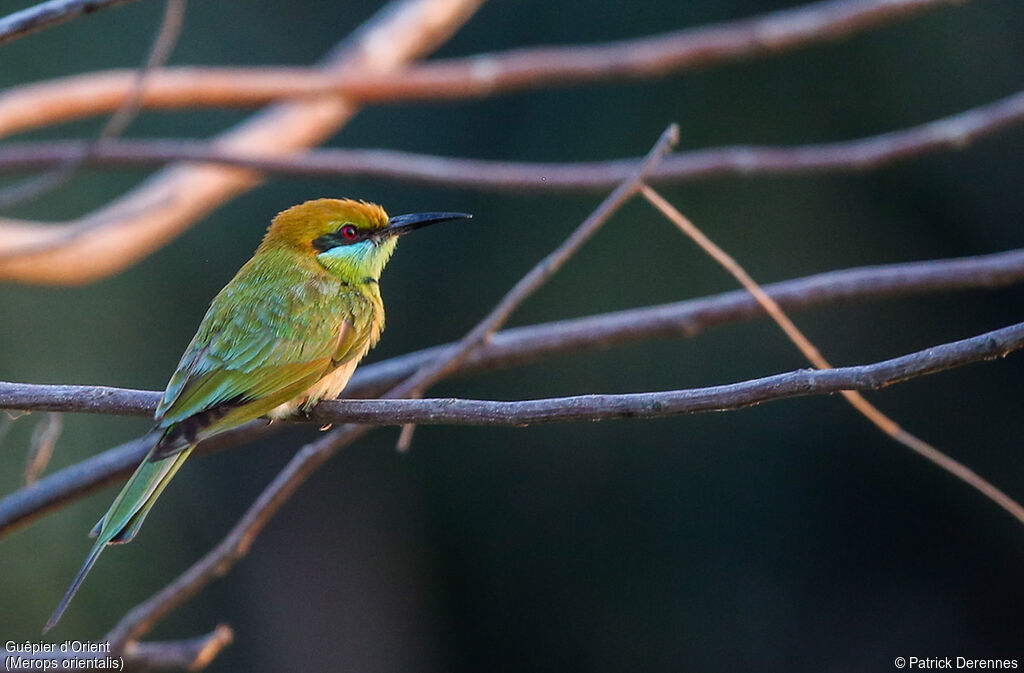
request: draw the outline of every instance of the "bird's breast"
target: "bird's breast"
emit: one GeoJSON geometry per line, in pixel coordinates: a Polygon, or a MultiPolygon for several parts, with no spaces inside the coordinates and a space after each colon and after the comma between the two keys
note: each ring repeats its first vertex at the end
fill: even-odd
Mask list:
{"type": "Polygon", "coordinates": [[[340,365],[322,378],[300,395],[276,407],[267,413],[267,417],[277,421],[290,417],[300,408],[309,409],[322,400],[337,398],[345,388],[362,356],[359,356],[340,365]]]}

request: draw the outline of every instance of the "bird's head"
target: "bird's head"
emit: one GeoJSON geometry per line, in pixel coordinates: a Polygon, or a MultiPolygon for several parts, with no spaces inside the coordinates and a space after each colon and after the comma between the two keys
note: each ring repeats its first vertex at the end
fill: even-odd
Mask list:
{"type": "Polygon", "coordinates": [[[472,217],[465,213],[431,212],[390,217],[382,207],[376,204],[348,199],[332,199],[324,198],[305,202],[283,211],[274,218],[260,247],[260,251],[285,249],[314,257],[324,268],[346,281],[377,280],[395,249],[398,237],[416,229],[436,223],[472,217]]]}

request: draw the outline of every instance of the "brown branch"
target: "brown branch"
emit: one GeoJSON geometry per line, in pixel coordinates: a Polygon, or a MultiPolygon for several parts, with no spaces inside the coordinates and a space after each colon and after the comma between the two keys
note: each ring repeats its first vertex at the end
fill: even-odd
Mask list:
{"type": "Polygon", "coordinates": [[[131,643],[125,648],[124,655],[126,666],[136,667],[140,669],[178,669],[192,671],[202,670],[219,655],[221,651],[233,642],[234,636],[232,629],[227,624],[219,624],[214,631],[204,636],[182,641],[162,642],[147,642],[131,643]]]}
{"type": "MultiPolygon", "coordinates": [[[[304,418],[296,418],[293,422],[398,425],[409,423],[433,425],[523,426],[541,423],[663,418],[712,411],[738,410],[766,402],[804,396],[871,390],[981,361],[998,358],[1024,347],[1024,322],[1008,327],[872,364],[813,370],[799,370],[735,383],[694,389],[622,394],[597,394],[519,401],[501,401],[458,399],[350,399],[323,401],[304,418]]],[[[48,393],[57,387],[56,398],[66,400],[66,387],[0,382],[0,408],[20,409],[59,408],[63,411],[81,411],[75,402],[54,403],[48,393]]],[[[121,414],[143,399],[147,404],[158,392],[107,389],[105,409],[91,404],[87,410],[94,413],[121,414]]],[[[83,385],[82,392],[88,396],[90,388],[83,385]]]]}
{"type": "MultiPolygon", "coordinates": [[[[265,173],[308,176],[361,177],[411,181],[426,184],[493,191],[542,192],[608,190],[636,170],[642,159],[626,159],[596,162],[554,163],[510,162],[443,157],[387,150],[361,149],[319,149],[294,157],[255,156],[251,153],[223,150],[207,142],[182,140],[140,140],[101,143],[84,161],[97,166],[129,167],[158,165],[172,161],[196,161],[246,168],[265,173]]],[[[868,171],[898,162],[943,152],[963,150],[973,142],[1024,124],[1024,91],[1005,98],[918,126],[853,140],[788,147],[770,146],[732,146],[682,152],[667,156],[648,176],[648,183],[663,184],[718,177],[868,171]]],[[[9,143],[0,148],[0,172],[44,168],[83,155],[85,145],[75,141],[9,143]]],[[[15,251],[0,252],[0,258],[15,251]]]]}
{"type": "Polygon", "coordinates": [[[167,0],[163,17],[145,60],[135,74],[132,88],[103,127],[95,140],[86,145],[78,156],[70,157],[48,173],[37,176],[25,182],[9,186],[0,192],[0,208],[6,209],[30,199],[35,199],[47,192],[65,185],[94,150],[97,144],[120,136],[139,112],[139,106],[146,81],[154,69],[164,66],[178,40],[184,20],[186,0],[167,0]]]}
{"type": "MultiPolygon", "coordinates": [[[[749,18],[691,28],[643,38],[602,44],[531,48],[438,61],[414,67],[403,72],[379,73],[358,70],[327,74],[306,68],[177,68],[155,73],[142,104],[147,108],[259,105],[281,98],[293,98],[334,93],[360,103],[478,97],[547,86],[560,86],[613,78],[649,78],[770,55],[847,37],[964,0],[827,0],[749,18]]],[[[0,136],[109,111],[127,94],[131,73],[123,71],[111,71],[70,77],[21,87],[0,96],[0,136]]]]}
{"type": "MultiPolygon", "coordinates": [[[[455,373],[462,375],[521,365],[558,355],[612,347],[656,338],[693,337],[713,327],[764,317],[764,311],[746,291],[736,291],[709,297],[500,331],[455,373]]],[[[983,288],[994,289],[1024,281],[1024,249],[985,256],[846,269],[764,286],[764,290],[785,310],[794,311],[852,302],[918,295],[923,293],[983,288]]],[[[0,538],[39,517],[115,481],[123,480],[142,458],[149,447],[133,440],[41,479],[38,483],[0,499],[0,538]]],[[[347,397],[377,397],[456,344],[446,344],[360,367],[346,389],[347,397]]],[[[214,451],[244,443],[282,425],[255,422],[200,444],[199,452],[214,451]]],[[[119,413],[149,413],[157,393],[141,392],[139,399],[129,400],[119,413]]],[[[96,388],[83,405],[105,404],[93,393],[116,389],[96,388]]],[[[56,397],[67,405],[73,396],[56,397]]]]}
{"type": "MultiPolygon", "coordinates": [[[[89,215],[72,222],[57,225],[7,220],[0,222],[0,250],[29,247],[38,252],[0,262],[0,280],[56,284],[79,284],[115,273],[158,248],[221,203],[259,184],[259,177],[248,171],[225,167],[174,165],[158,174],[133,191],[89,215]]],[[[334,75],[351,69],[380,74],[399,68],[402,64],[440,45],[479,5],[483,0],[403,0],[380,13],[374,24],[358,33],[353,42],[329,55],[323,70],[334,75]]],[[[217,142],[226,149],[277,154],[287,154],[323,141],[357,111],[349,101],[332,95],[275,105],[217,138],[217,142]]]]}
{"type": "Polygon", "coordinates": [[[102,9],[124,4],[132,0],[49,0],[0,18],[0,45],[9,42],[34,32],[60,24],[82,15],[102,9]]]}

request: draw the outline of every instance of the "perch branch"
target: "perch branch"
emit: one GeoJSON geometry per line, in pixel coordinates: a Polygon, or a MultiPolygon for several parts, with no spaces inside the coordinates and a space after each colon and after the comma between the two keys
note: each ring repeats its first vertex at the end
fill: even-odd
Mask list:
{"type": "MultiPolygon", "coordinates": [[[[84,161],[97,166],[129,167],[158,165],[173,161],[193,161],[251,169],[262,173],[341,177],[359,176],[492,191],[539,192],[608,190],[637,169],[641,159],[626,159],[596,162],[554,163],[509,162],[443,157],[388,150],[360,149],[316,149],[300,156],[278,157],[226,150],[206,142],[182,140],[137,140],[99,143],[84,161]]],[[[845,141],[797,146],[731,146],[675,153],[666,157],[647,177],[650,184],[666,184],[714,177],[869,171],[894,163],[947,151],[960,151],[975,141],[1024,124],[1024,91],[1002,99],[924,124],[877,135],[845,141]]],[[[0,172],[43,168],[81,157],[86,145],[76,141],[9,143],[0,148],[0,172]]],[[[18,250],[0,250],[0,260],[18,250]]]]}
{"type": "MultiPolygon", "coordinates": [[[[253,106],[288,97],[340,94],[360,103],[476,97],[540,87],[574,84],[612,78],[647,78],[765,56],[850,36],[964,0],[827,0],[749,18],[696,27],[643,38],[602,44],[531,48],[437,61],[413,67],[402,73],[377,73],[361,70],[327,74],[306,68],[174,68],[155,73],[142,103],[145,108],[191,108],[207,106],[253,106]]],[[[0,96],[0,136],[110,111],[128,93],[131,75],[130,71],[109,71],[69,77],[20,87],[0,96]]]]}
{"type": "Polygon", "coordinates": [[[0,18],[0,44],[9,42],[34,32],[60,24],[82,15],[121,4],[125,4],[132,0],[49,0],[0,18]]]}
{"type": "MultiPolygon", "coordinates": [[[[81,219],[60,225],[4,220],[0,229],[0,249],[37,248],[37,252],[0,262],[0,280],[56,284],[78,284],[113,274],[155,250],[221,203],[259,184],[259,177],[251,172],[227,167],[177,164],[163,170],[131,192],[81,219]]],[[[441,44],[479,5],[483,0],[405,0],[381,10],[376,21],[327,58],[323,71],[336,74],[352,68],[378,74],[393,70],[441,44]]],[[[216,138],[219,145],[227,149],[283,155],[319,143],[352,117],[357,108],[346,100],[331,94],[273,106],[216,138]]]]}
{"type": "MultiPolygon", "coordinates": [[[[804,396],[874,390],[915,378],[982,361],[1003,357],[1024,346],[1024,322],[869,365],[810,370],[805,369],[728,384],[694,389],[622,394],[597,394],[519,401],[497,401],[444,398],[440,399],[348,399],[324,401],[298,422],[400,425],[408,423],[440,425],[521,426],[541,423],[597,421],[620,419],[650,419],[714,411],[738,410],[766,402],[804,396]]],[[[111,414],[151,415],[160,394],[156,392],[105,388],[104,406],[93,405],[83,408],[65,402],[69,387],[0,382],[0,409],[51,409],[111,414]]],[[[82,385],[81,392],[88,395],[93,389],[82,385]]]]}
{"type": "MultiPolygon", "coordinates": [[[[693,337],[710,328],[763,317],[764,311],[747,291],[736,291],[709,297],[500,331],[458,370],[461,375],[526,364],[557,355],[611,347],[655,338],[693,337]]],[[[1024,249],[985,256],[846,269],[773,284],[762,288],[788,312],[852,302],[919,295],[924,293],[984,288],[993,289],[1024,281],[1024,249]]],[[[134,440],[42,478],[39,482],[0,499],[0,538],[43,515],[117,480],[124,480],[149,448],[134,440]]],[[[446,344],[360,367],[345,391],[349,397],[371,397],[380,395],[455,344],[446,344]]],[[[280,426],[255,422],[200,444],[199,453],[239,445],[280,426]]],[[[156,393],[141,393],[151,399],[127,401],[134,408],[155,403],[156,393]]],[[[86,411],[76,406],[65,396],[68,411],[86,411]]]]}

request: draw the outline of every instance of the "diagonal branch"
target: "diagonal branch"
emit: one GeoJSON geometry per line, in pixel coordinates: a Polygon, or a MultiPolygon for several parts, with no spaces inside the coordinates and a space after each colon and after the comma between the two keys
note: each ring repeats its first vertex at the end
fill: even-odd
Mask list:
{"type": "MultiPolygon", "coordinates": [[[[544,358],[660,338],[693,337],[710,328],[763,317],[764,311],[747,291],[736,291],[709,297],[506,330],[495,335],[455,373],[461,376],[536,362],[544,358]]],[[[852,302],[919,295],[924,293],[984,288],[993,289],[1024,281],[1024,249],[985,256],[846,269],[764,286],[764,290],[786,311],[795,311],[852,302]]],[[[39,517],[115,481],[124,479],[144,456],[148,446],[133,440],[41,479],[38,483],[0,499],[0,537],[25,525],[39,517]]],[[[446,344],[360,367],[345,392],[352,397],[373,397],[381,394],[456,344],[446,344]]],[[[244,443],[282,426],[255,422],[200,444],[199,452],[210,452],[244,443]]],[[[140,407],[154,402],[142,400],[128,403],[140,407]]]]}
{"type": "MultiPolygon", "coordinates": [[[[417,397],[430,386],[453,372],[460,366],[501,328],[516,309],[554,276],[568,261],[604,224],[612,215],[638,191],[644,180],[666,154],[679,142],[679,127],[672,123],[662,134],[638,168],[620,184],[558,247],[539,262],[511,288],[492,310],[459,341],[457,346],[423,365],[412,375],[388,393],[389,397],[417,397]]],[[[400,449],[408,448],[412,427],[407,425],[399,442],[400,449]]]]}
{"type": "MultiPolygon", "coordinates": [[[[105,142],[97,146],[83,161],[96,166],[128,167],[158,165],[173,161],[194,161],[246,168],[269,174],[344,177],[358,176],[491,191],[540,192],[609,190],[637,169],[643,159],[624,159],[598,162],[548,163],[511,162],[445,157],[388,150],[362,149],[318,149],[295,157],[261,156],[249,152],[229,151],[208,142],[166,139],[105,142]]],[[[720,177],[869,171],[903,161],[947,151],[961,151],[974,142],[1024,124],[1024,91],[1002,99],[914,127],[846,141],[793,146],[727,146],[670,154],[650,172],[648,183],[663,184],[720,177]]],[[[77,141],[9,143],[0,148],[0,172],[42,168],[75,159],[85,153],[85,145],[77,141]]],[[[16,249],[0,250],[0,259],[18,253],[16,249]]]]}
{"type": "MultiPolygon", "coordinates": [[[[68,224],[52,225],[6,220],[1,227],[0,249],[30,247],[39,251],[0,263],[0,279],[56,284],[79,284],[115,273],[158,248],[227,199],[254,187],[261,181],[255,173],[232,168],[181,164],[168,167],[133,191],[93,213],[68,224]]],[[[376,20],[326,58],[324,72],[336,74],[352,68],[379,74],[395,69],[441,44],[481,4],[482,0],[402,0],[381,10],[376,20]]],[[[286,154],[321,142],[354,115],[357,108],[347,100],[331,95],[275,105],[218,137],[217,142],[226,149],[286,154]]]]}
{"type": "MultiPolygon", "coordinates": [[[[757,301],[813,366],[820,370],[834,369],[820,351],[803,333],[771,297],[766,293],[737,261],[712,241],[680,212],[651,187],[644,185],[641,192],[649,202],[737,280],[757,301]]],[[[1024,507],[989,481],[962,463],[906,430],[865,398],[858,390],[845,390],[840,393],[850,405],[880,430],[893,439],[976,490],[1019,521],[1024,525],[1024,507]]]]}
{"type": "MultiPolygon", "coordinates": [[[[143,108],[192,108],[210,106],[254,106],[282,98],[296,98],[333,93],[361,103],[478,97],[549,86],[563,86],[615,78],[648,78],[766,56],[849,37],[949,5],[958,4],[964,0],[826,0],[748,18],[696,27],[647,37],[601,44],[530,48],[436,61],[411,68],[404,72],[376,73],[358,70],[327,74],[306,68],[227,68],[195,67],[170,69],[155,73],[144,97],[143,108]]],[[[69,77],[21,87],[0,95],[0,136],[110,111],[128,93],[131,75],[129,71],[110,71],[69,77]]]]}

